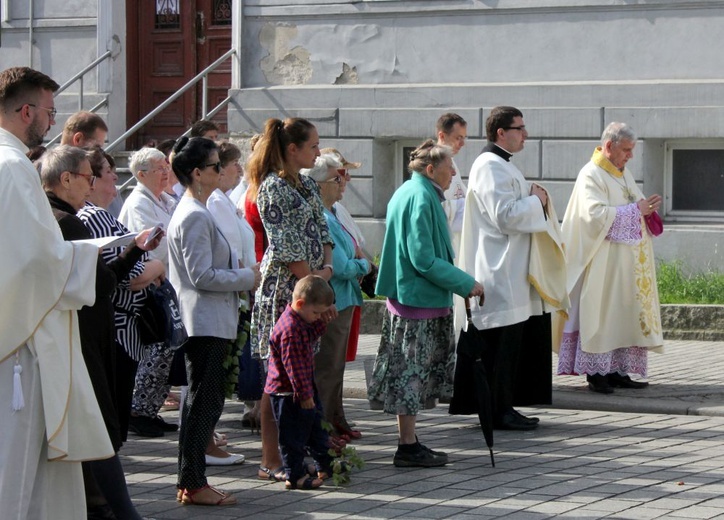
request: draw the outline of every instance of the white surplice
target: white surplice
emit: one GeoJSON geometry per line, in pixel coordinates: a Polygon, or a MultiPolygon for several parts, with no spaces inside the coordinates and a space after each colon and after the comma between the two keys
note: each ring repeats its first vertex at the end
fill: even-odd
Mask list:
{"type": "MultiPolygon", "coordinates": [[[[528,279],[531,242],[531,233],[546,231],[547,227],[545,214],[539,198],[530,194],[530,185],[516,166],[493,152],[483,152],[474,162],[468,182],[461,238],[459,267],[483,284],[485,292],[485,302],[481,308],[478,304],[477,298],[471,299],[472,320],[477,329],[488,329],[510,325],[524,321],[531,316],[543,314],[542,300],[528,279]]],[[[456,325],[465,321],[457,321],[461,306],[460,302],[456,301],[456,325]]]]}
{"type": "Polygon", "coordinates": [[[76,310],[94,302],[97,247],[87,244],[75,244],[64,240],[39,181],[38,173],[24,154],[28,149],[17,137],[0,128],[0,240],[4,246],[0,261],[0,382],[4,390],[0,393],[0,500],[3,519],[85,518],[85,503],[80,461],[107,458],[114,454],[93,390],[81,352],[76,310]],[[13,371],[18,361],[22,369],[21,380],[26,406],[19,411],[12,411],[13,371]]]}

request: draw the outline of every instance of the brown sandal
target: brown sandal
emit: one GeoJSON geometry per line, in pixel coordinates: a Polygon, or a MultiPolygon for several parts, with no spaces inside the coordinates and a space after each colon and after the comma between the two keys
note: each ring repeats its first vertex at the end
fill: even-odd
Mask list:
{"type": "Polygon", "coordinates": [[[233,505],[237,503],[236,498],[231,495],[221,491],[208,485],[202,487],[194,490],[184,490],[181,501],[185,505],[221,506],[229,505],[233,505]],[[207,489],[216,494],[211,501],[201,501],[200,498],[193,498],[207,489]]]}

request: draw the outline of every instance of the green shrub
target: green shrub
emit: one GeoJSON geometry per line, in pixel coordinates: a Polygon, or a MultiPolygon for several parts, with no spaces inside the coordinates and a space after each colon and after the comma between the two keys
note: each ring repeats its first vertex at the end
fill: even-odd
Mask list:
{"type": "Polygon", "coordinates": [[[717,271],[712,271],[697,273],[689,273],[681,261],[669,262],[657,261],[657,278],[660,303],[665,304],[724,304],[724,274],[717,271]]]}

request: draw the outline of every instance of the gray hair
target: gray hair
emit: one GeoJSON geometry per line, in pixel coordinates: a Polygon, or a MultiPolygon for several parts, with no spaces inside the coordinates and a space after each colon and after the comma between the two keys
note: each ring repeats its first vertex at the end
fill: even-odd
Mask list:
{"type": "Polygon", "coordinates": [[[138,178],[138,173],[141,171],[148,171],[151,167],[151,161],[160,159],[166,161],[166,155],[158,149],[150,147],[144,147],[132,154],[129,163],[129,167],[134,177],[138,178]]]}
{"type": "Polygon", "coordinates": [[[444,145],[440,145],[431,139],[428,139],[415,149],[410,155],[410,161],[408,165],[408,169],[410,173],[417,172],[425,175],[425,171],[428,165],[435,167],[448,158],[453,158],[453,152],[451,147],[444,145]]]}
{"type": "Polygon", "coordinates": [[[300,173],[308,176],[315,181],[320,182],[327,180],[328,176],[328,171],[330,168],[339,169],[344,167],[341,162],[334,154],[324,154],[316,158],[314,166],[310,169],[301,169],[300,173]]]}
{"type": "Polygon", "coordinates": [[[637,138],[635,133],[631,127],[625,123],[617,122],[611,122],[605,129],[601,137],[601,143],[605,145],[605,142],[610,141],[614,143],[618,143],[623,140],[635,142],[637,138]]]}
{"type": "Polygon", "coordinates": [[[41,158],[40,171],[43,188],[50,191],[59,185],[62,173],[66,171],[70,172],[77,173],[83,160],[88,160],[88,155],[86,151],[80,148],[67,145],[60,145],[46,151],[41,158]]]}

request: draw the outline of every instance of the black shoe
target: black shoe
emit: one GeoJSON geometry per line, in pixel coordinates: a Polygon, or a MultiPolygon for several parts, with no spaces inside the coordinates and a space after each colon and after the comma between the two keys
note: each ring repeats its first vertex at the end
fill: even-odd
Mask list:
{"type": "Polygon", "coordinates": [[[117,518],[108,504],[101,504],[103,505],[87,506],[87,520],[117,520],[117,518]]]}
{"type": "Polygon", "coordinates": [[[399,445],[397,451],[394,456],[393,463],[395,467],[436,467],[445,465],[448,461],[446,453],[437,452],[444,456],[435,455],[429,450],[425,448],[417,442],[411,445],[399,445]]]}
{"type": "Polygon", "coordinates": [[[438,451],[433,450],[424,445],[420,444],[416,434],[416,441],[419,446],[424,450],[428,452],[437,457],[444,458],[447,463],[448,460],[448,456],[446,453],[438,451]]]}
{"type": "Polygon", "coordinates": [[[591,375],[587,375],[588,386],[591,391],[603,394],[612,394],[614,391],[613,387],[609,385],[608,378],[607,376],[599,374],[595,374],[591,375]]]}
{"type": "Polygon", "coordinates": [[[174,423],[167,423],[161,416],[157,415],[156,417],[152,419],[153,423],[159,427],[162,431],[167,432],[174,432],[178,431],[178,425],[174,423]]]}
{"type": "Polygon", "coordinates": [[[529,417],[525,416],[516,410],[512,408],[512,412],[520,419],[530,424],[538,424],[541,420],[537,417],[529,417]]]}
{"type": "Polygon", "coordinates": [[[135,416],[131,415],[129,419],[129,430],[139,436],[152,438],[164,436],[164,432],[155,422],[154,418],[143,416],[135,416]]]}
{"type": "Polygon", "coordinates": [[[494,428],[499,430],[529,431],[538,428],[538,423],[522,418],[511,409],[504,413],[500,420],[495,421],[494,428]]]}
{"type": "Polygon", "coordinates": [[[647,382],[633,381],[629,375],[622,375],[618,373],[611,373],[607,375],[607,381],[610,386],[616,388],[641,389],[646,387],[650,384],[647,382]]]}

